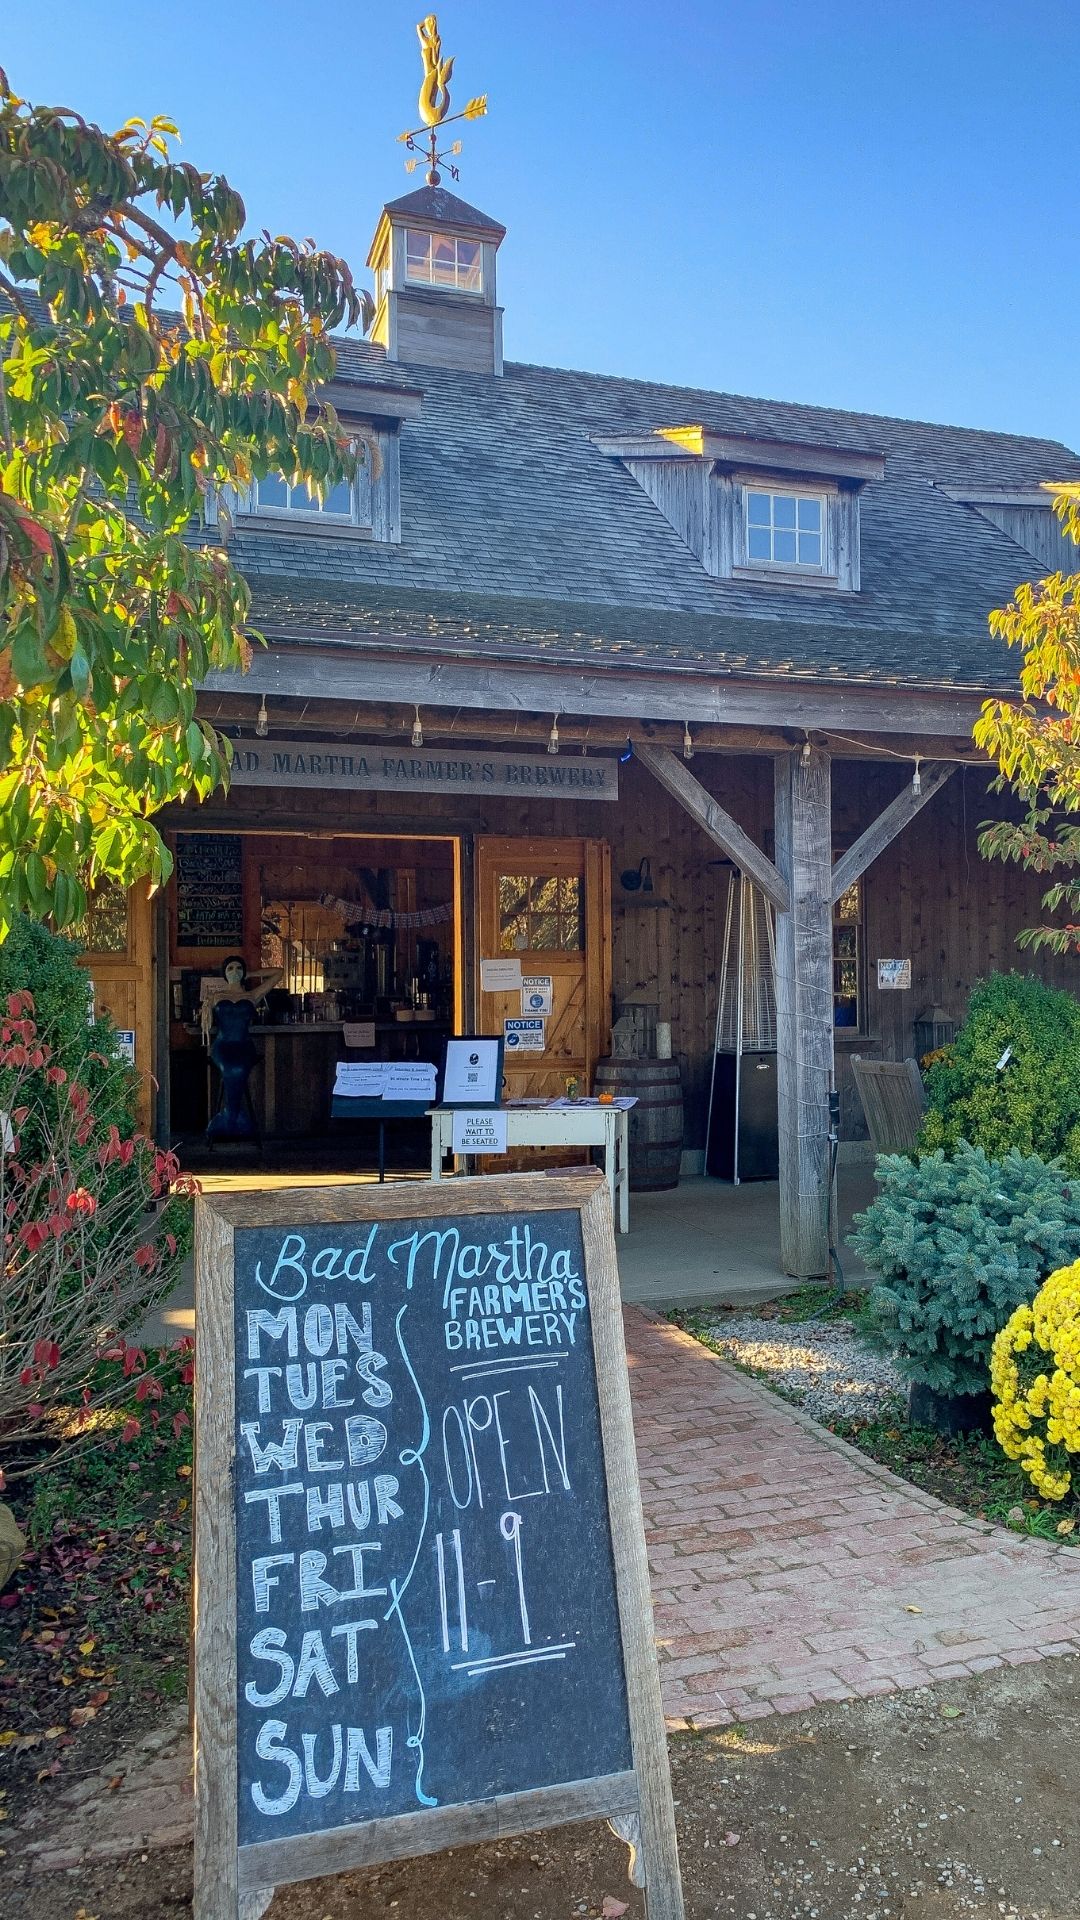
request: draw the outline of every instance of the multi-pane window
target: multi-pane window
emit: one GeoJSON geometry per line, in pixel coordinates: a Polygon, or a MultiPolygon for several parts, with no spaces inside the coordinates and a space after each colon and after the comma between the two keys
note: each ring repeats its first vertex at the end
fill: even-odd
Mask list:
{"type": "Polygon", "coordinates": [[[278,473],[269,475],[255,481],[240,510],[262,516],[285,517],[326,524],[371,526],[371,498],[370,473],[365,463],[361,463],[353,482],[342,480],[327,488],[322,499],[303,482],[294,483],[278,473]]]}
{"type": "Polygon", "coordinates": [[[432,233],[409,229],[406,233],[406,277],[410,282],[478,294],[482,291],[482,268],[481,243],[452,235],[432,233]]]}
{"type": "Polygon", "coordinates": [[[80,942],[90,954],[126,954],[129,946],[129,902],[126,890],[117,884],[105,881],[89,892],[86,914],[79,922],[64,929],[68,936],[80,942]]]}
{"type": "Polygon", "coordinates": [[[746,495],[746,549],[748,562],[805,567],[819,570],[823,567],[824,496],[748,489],[746,495]]]}
{"type": "Polygon", "coordinates": [[[856,881],[840,897],[833,908],[833,983],[834,1027],[862,1031],[861,946],[862,894],[860,882],[856,881]]]}
{"type": "Polygon", "coordinates": [[[499,875],[500,950],[505,953],[543,951],[580,951],[584,944],[583,883],[580,876],[499,875]]]}
{"type": "Polygon", "coordinates": [[[256,508],[257,512],[292,513],[344,521],[352,521],[352,490],[348,481],[341,481],[328,488],[322,500],[303,483],[292,483],[280,475],[268,475],[258,481],[255,486],[256,508]]]}

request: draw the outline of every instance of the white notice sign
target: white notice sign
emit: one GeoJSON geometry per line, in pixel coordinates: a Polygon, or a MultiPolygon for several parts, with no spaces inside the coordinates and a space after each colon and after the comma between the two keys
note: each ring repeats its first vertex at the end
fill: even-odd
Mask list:
{"type": "Polygon", "coordinates": [[[508,1019],[504,1020],[504,1046],[506,1051],[536,1051],[543,1052],[545,1047],[545,1021],[543,1017],[508,1019]]]}
{"type": "Polygon", "coordinates": [[[470,1154],[481,1153],[502,1154],[507,1151],[507,1115],[505,1110],[478,1110],[459,1109],[454,1112],[452,1123],[452,1149],[455,1154],[470,1154]]]}
{"type": "Polygon", "coordinates": [[[516,958],[482,958],[480,964],[482,992],[518,991],[522,983],[522,973],[520,960],[516,958]]]}
{"type": "Polygon", "coordinates": [[[909,990],[911,986],[911,958],[877,959],[878,988],[882,990],[909,990]]]}
{"type": "Polygon", "coordinates": [[[352,1098],[378,1099],[382,1097],[385,1065],[382,1061],[366,1062],[353,1062],[339,1061],[336,1066],[334,1089],[334,1095],[352,1098]]]}
{"type": "Polygon", "coordinates": [[[431,1103],[435,1100],[436,1086],[436,1067],[431,1063],[387,1063],[384,1069],[383,1098],[388,1101],[418,1101],[431,1103]]]}
{"type": "Polygon", "coordinates": [[[345,1021],[343,1025],[343,1035],[344,1043],[347,1047],[360,1049],[375,1047],[375,1021],[355,1022],[345,1021]]]}
{"type": "Polygon", "coordinates": [[[521,1011],[523,1016],[538,1015],[550,1016],[553,1010],[553,978],[549,975],[523,975],[521,983],[521,1011]]]}

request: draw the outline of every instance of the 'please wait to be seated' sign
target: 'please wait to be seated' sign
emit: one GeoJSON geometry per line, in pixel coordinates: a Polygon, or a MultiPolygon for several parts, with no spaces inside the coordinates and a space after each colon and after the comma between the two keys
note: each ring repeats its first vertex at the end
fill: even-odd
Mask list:
{"type": "Polygon", "coordinates": [[[246,1920],[274,1885],[586,1817],[613,1816],[641,1850],[650,1920],[680,1920],[682,1906],[637,1480],[608,1191],[601,1176],[510,1175],[445,1183],[223,1194],[198,1203],[196,1316],[196,1920],[246,1920]]]}

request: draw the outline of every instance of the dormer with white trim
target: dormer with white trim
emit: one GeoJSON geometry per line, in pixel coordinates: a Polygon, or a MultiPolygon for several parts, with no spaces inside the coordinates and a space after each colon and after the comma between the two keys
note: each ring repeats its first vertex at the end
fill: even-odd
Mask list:
{"type": "Polygon", "coordinates": [[[860,491],[866,483],[884,478],[884,457],[881,452],[796,443],[711,431],[700,425],[686,425],[631,437],[595,437],[599,451],[622,462],[711,575],[722,579],[855,593],[860,587],[860,491]]]}

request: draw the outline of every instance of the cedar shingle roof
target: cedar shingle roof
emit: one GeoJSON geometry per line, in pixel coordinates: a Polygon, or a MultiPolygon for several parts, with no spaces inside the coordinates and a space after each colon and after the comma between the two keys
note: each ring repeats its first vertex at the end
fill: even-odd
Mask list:
{"type": "Polygon", "coordinates": [[[734,674],[772,674],[935,686],[993,687],[1015,679],[1004,649],[987,633],[986,614],[1041,569],[1031,555],[978,513],[942,493],[941,486],[1030,489],[1045,480],[1080,477],[1080,457],[1056,442],[512,363],[503,378],[395,363],[366,341],[341,340],[338,379],[417,386],[424,392],[421,416],[403,428],[401,447],[402,542],[395,546],[248,530],[236,535],[235,552],[254,589],[254,619],[276,635],[384,636],[384,642],[497,656],[639,664],[654,660],[734,674]],[[885,477],[862,491],[862,590],[857,596],[711,578],[621,462],[601,453],[590,436],[626,436],[693,421],[708,429],[807,444],[885,451],[885,477]]]}

